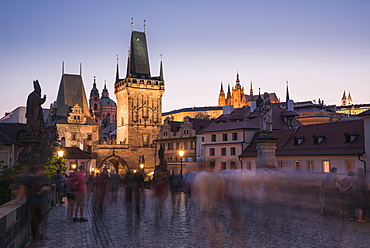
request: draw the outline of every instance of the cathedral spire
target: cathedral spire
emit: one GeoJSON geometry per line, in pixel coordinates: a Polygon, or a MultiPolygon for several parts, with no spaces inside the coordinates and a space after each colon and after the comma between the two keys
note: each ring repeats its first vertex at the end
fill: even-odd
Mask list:
{"type": "Polygon", "coordinates": [[[164,81],[163,67],[162,62],[162,53],[160,56],[160,74],[159,79],[163,81],[164,81]]]}
{"type": "Polygon", "coordinates": [[[118,60],[119,62],[118,54],[117,57],[117,63],[116,74],[116,78],[115,82],[117,83],[119,80],[119,65],[118,60]]]}
{"type": "Polygon", "coordinates": [[[347,99],[345,91],[345,89],[342,97],[342,106],[346,106],[347,104],[347,99]]]}
{"type": "Polygon", "coordinates": [[[253,91],[252,80],[250,82],[250,96],[252,100],[253,95],[253,91]]]}
{"type": "Polygon", "coordinates": [[[222,81],[221,80],[221,85],[220,92],[224,92],[223,87],[222,81]]]}
{"type": "Polygon", "coordinates": [[[289,93],[288,85],[288,81],[286,81],[286,103],[290,100],[289,93]]]}
{"type": "Polygon", "coordinates": [[[237,71],[236,82],[236,84],[240,84],[239,75],[237,71]]]}

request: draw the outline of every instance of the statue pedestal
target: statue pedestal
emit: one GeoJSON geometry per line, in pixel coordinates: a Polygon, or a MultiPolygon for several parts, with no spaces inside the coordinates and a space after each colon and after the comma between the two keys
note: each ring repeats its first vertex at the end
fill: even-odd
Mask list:
{"type": "Polygon", "coordinates": [[[262,134],[257,138],[256,143],[257,143],[258,159],[258,166],[257,164],[256,170],[261,169],[271,169],[275,170],[277,169],[276,164],[276,158],[275,154],[276,146],[276,142],[277,138],[267,134],[262,134]]]}

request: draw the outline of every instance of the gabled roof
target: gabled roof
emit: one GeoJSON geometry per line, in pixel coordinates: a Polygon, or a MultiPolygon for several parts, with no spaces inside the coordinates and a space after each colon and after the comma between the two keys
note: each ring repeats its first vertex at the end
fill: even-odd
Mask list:
{"type": "Polygon", "coordinates": [[[18,123],[0,123],[0,143],[2,143],[4,145],[10,145],[14,144],[17,145],[20,137],[20,135],[22,132],[26,133],[26,124],[18,123]]]}
{"type": "MultiPolygon", "coordinates": [[[[301,126],[288,130],[273,130],[272,135],[277,138],[276,145],[276,156],[314,156],[323,155],[321,156],[330,155],[356,155],[364,151],[364,133],[363,120],[355,120],[351,121],[335,122],[301,126]],[[351,133],[355,133],[357,137],[352,142],[346,143],[346,135],[351,133]],[[294,141],[294,137],[299,138],[306,137],[300,144],[296,145],[294,141]],[[314,136],[324,138],[319,144],[314,144],[314,136]]],[[[244,151],[241,155],[241,157],[257,157],[256,139],[260,133],[256,133],[251,143],[244,151]]]]}
{"type": "MultiPolygon", "coordinates": [[[[194,118],[189,118],[189,122],[193,124],[193,130],[194,130],[198,133],[212,122],[211,120],[200,119],[194,118]]],[[[175,133],[179,131],[181,126],[184,122],[172,121],[168,121],[168,123],[171,128],[171,132],[175,133]]]]}
{"type": "MultiPolygon", "coordinates": [[[[254,112],[250,112],[250,107],[242,107],[244,108],[235,109],[231,114],[227,115],[222,115],[216,119],[202,131],[206,132],[210,132],[231,130],[242,129],[260,129],[260,112],[257,108],[254,112]]],[[[287,112],[290,116],[292,114],[291,111],[285,111],[282,107],[277,104],[272,104],[272,109],[273,129],[287,129],[289,128],[282,117],[283,113],[287,112]]],[[[301,125],[297,120],[293,119],[292,124],[293,127],[301,125]]]]}
{"type": "Polygon", "coordinates": [[[66,159],[92,159],[92,156],[89,155],[80,149],[81,148],[75,147],[64,147],[64,152],[65,150],[64,157],[66,159]]]}
{"type": "Polygon", "coordinates": [[[82,108],[82,112],[87,119],[87,124],[95,124],[91,116],[89,109],[84,86],[83,81],[81,75],[63,74],[61,80],[58,93],[56,104],[53,108],[56,108],[56,113],[55,122],[60,123],[67,123],[67,118],[70,112],[72,107],[73,107],[77,104],[82,108]]]}
{"type": "Polygon", "coordinates": [[[127,68],[127,73],[126,78],[139,78],[150,79],[151,76],[150,71],[148,51],[147,47],[146,36],[144,32],[132,31],[131,38],[130,50],[127,68]]]}

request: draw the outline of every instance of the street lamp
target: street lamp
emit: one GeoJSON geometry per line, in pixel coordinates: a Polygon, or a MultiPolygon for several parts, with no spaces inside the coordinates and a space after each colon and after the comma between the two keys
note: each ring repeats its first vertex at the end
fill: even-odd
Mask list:
{"type": "Polygon", "coordinates": [[[144,163],[140,163],[139,166],[142,173],[144,174],[144,167],[145,167],[144,163]]]}
{"type": "Polygon", "coordinates": [[[57,155],[59,158],[58,162],[59,166],[60,171],[61,170],[62,164],[62,159],[64,155],[64,151],[65,150],[61,149],[57,151],[57,155]]]}
{"type": "Polygon", "coordinates": [[[73,170],[75,171],[77,167],[77,159],[76,162],[72,163],[72,165],[71,165],[73,170]]]}
{"type": "Polygon", "coordinates": [[[64,150],[58,150],[57,153],[58,157],[63,158],[64,154],[64,150]]]}
{"type": "Polygon", "coordinates": [[[182,159],[184,155],[185,151],[181,149],[177,152],[179,153],[180,161],[180,175],[182,175],[182,159]]]}

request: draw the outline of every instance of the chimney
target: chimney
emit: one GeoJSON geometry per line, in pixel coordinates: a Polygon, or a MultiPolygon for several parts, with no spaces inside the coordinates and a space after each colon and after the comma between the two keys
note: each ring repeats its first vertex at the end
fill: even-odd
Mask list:
{"type": "Polygon", "coordinates": [[[250,107],[250,111],[251,113],[255,111],[257,107],[256,101],[252,101],[249,103],[251,103],[250,107]]]}
{"type": "Polygon", "coordinates": [[[292,100],[288,100],[287,107],[288,105],[288,109],[286,110],[290,111],[294,111],[294,101],[292,100]]]}
{"type": "Polygon", "coordinates": [[[226,105],[228,106],[223,106],[223,115],[228,115],[232,113],[233,111],[233,105],[226,105]]]}

